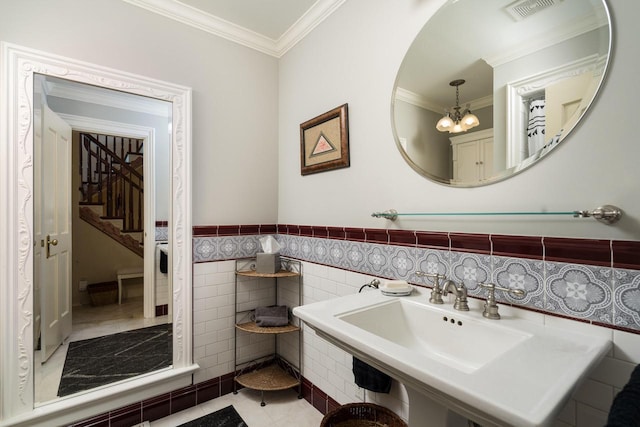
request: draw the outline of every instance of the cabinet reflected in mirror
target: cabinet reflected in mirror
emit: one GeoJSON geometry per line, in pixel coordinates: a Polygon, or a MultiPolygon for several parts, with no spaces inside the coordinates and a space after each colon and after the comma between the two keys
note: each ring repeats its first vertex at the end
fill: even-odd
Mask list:
{"type": "Polygon", "coordinates": [[[472,0],[448,1],[425,25],[407,52],[397,76],[392,99],[392,124],[397,146],[408,164],[420,174],[436,182],[453,186],[470,187],[497,182],[529,167],[564,142],[594,100],[603,80],[611,49],[611,26],[608,11],[603,0],[567,0],[544,3],[552,6],[531,7],[530,2],[494,1],[489,4],[472,0]],[[479,125],[465,132],[455,133],[437,130],[436,125],[447,111],[451,116],[459,105],[461,113],[468,107],[478,117],[479,125]],[[468,141],[486,139],[480,132],[491,133],[493,142],[472,156],[468,141]],[[455,89],[450,83],[461,78],[466,82],[455,89]],[[470,135],[466,145],[460,145],[461,135],[470,135]],[[462,152],[464,166],[459,162],[462,152]]]}
{"type": "Polygon", "coordinates": [[[168,235],[170,203],[169,177],[171,140],[172,106],[169,102],[35,74],[34,79],[34,241],[34,325],[34,401],[37,405],[135,376],[170,367],[172,363],[172,317],[168,235]]]}

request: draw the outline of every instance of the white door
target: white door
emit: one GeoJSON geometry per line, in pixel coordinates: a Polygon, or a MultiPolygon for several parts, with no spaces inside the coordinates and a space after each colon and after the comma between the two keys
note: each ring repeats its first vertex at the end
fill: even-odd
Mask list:
{"type": "Polygon", "coordinates": [[[455,181],[459,182],[474,183],[479,180],[479,160],[478,141],[472,141],[463,143],[455,144],[453,149],[454,153],[453,165],[454,171],[453,176],[455,181]]]}
{"type": "Polygon", "coordinates": [[[71,233],[71,150],[72,128],[45,105],[43,109],[42,140],[42,171],[40,180],[42,200],[41,209],[42,226],[41,243],[43,255],[39,277],[41,286],[42,334],[41,346],[42,362],[46,361],[56,349],[71,332],[72,299],[71,290],[71,250],[72,246],[71,233]]]}
{"type": "Polygon", "coordinates": [[[546,117],[545,122],[545,141],[547,142],[563,130],[564,135],[572,128],[585,111],[597,88],[597,79],[594,79],[592,73],[582,73],[582,74],[568,78],[549,86],[545,90],[545,113],[546,117]]]}

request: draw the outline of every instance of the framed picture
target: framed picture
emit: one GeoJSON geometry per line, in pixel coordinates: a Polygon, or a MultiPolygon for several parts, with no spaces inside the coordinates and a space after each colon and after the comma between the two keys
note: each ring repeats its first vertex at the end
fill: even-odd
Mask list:
{"type": "Polygon", "coordinates": [[[348,104],[344,104],[319,116],[300,124],[301,152],[301,174],[304,175],[342,168],[349,167],[350,163],[349,154],[348,129],[348,104]]]}

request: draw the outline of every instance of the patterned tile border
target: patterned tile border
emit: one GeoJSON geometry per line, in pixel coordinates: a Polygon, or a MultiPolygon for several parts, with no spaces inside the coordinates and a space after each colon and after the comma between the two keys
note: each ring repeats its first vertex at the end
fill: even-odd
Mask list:
{"type": "Polygon", "coordinates": [[[260,249],[259,237],[265,234],[273,234],[282,246],[281,255],[315,263],[389,279],[403,279],[420,286],[432,286],[428,280],[415,275],[415,271],[438,272],[466,285],[471,297],[484,298],[485,292],[477,283],[492,282],[504,287],[526,290],[525,297],[516,297],[503,292],[495,293],[499,302],[545,313],[593,323],[603,326],[640,333],[640,242],[527,236],[517,236],[333,227],[278,224],[262,225],[195,227],[193,240],[194,262],[209,262],[254,256],[260,249]]]}
{"type": "Polygon", "coordinates": [[[618,241],[530,236],[521,236],[453,233],[405,230],[395,230],[277,224],[259,224],[257,225],[236,225],[194,226],[193,231],[193,238],[210,237],[275,234],[372,243],[376,243],[402,246],[419,247],[477,253],[490,253],[494,255],[533,259],[542,259],[544,253],[547,261],[567,262],[578,264],[613,266],[613,267],[640,270],[640,241],[618,241]]]}
{"type": "Polygon", "coordinates": [[[158,242],[164,242],[168,240],[168,226],[159,226],[157,225],[155,229],[155,241],[158,242]]]}

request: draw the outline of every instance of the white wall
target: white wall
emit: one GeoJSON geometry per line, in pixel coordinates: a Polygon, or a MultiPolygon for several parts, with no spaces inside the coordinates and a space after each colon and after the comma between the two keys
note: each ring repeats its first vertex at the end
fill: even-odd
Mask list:
{"type": "Polygon", "coordinates": [[[276,219],[277,177],[277,134],[278,64],[276,59],[121,1],[107,0],[3,0],[0,4],[0,40],[182,85],[193,87],[193,225],[254,223],[274,223],[276,219]]]}
{"type": "MultiPolygon", "coordinates": [[[[406,165],[394,143],[390,123],[390,100],[397,71],[412,40],[443,0],[417,1],[349,0],[280,60],[280,158],[278,223],[433,230],[620,239],[640,239],[638,219],[640,203],[637,193],[640,171],[636,165],[640,151],[634,127],[610,124],[633,122],[640,87],[634,84],[640,60],[637,54],[637,21],[640,16],[640,2],[608,2],[613,16],[614,53],[601,96],[569,139],[550,156],[532,168],[508,180],[485,187],[469,189],[453,189],[425,180],[406,165]],[[299,124],[345,102],[349,103],[351,168],[302,177],[299,171],[299,124]],[[549,219],[510,218],[473,220],[456,218],[404,219],[392,224],[384,220],[371,218],[370,213],[391,208],[407,212],[438,211],[569,210],[592,209],[607,202],[624,209],[625,217],[616,226],[607,226],[590,219],[555,218],[549,219]]],[[[454,33],[463,38],[464,28],[454,33]]]]}
{"type": "Polygon", "coordinates": [[[451,147],[448,133],[439,133],[432,123],[436,123],[443,115],[397,99],[394,106],[395,126],[398,137],[407,139],[407,154],[420,168],[444,179],[450,179],[452,175],[451,147]],[[432,141],[429,146],[426,141],[432,141]]]}

